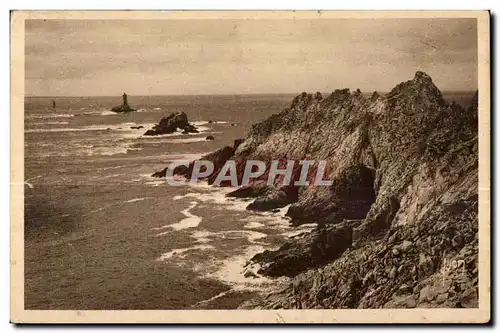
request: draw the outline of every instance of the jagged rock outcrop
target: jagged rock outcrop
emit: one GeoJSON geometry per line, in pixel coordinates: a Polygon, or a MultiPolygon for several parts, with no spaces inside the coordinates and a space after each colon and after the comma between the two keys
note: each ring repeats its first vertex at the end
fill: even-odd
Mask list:
{"type": "MultiPolygon", "coordinates": [[[[233,159],[236,163],[240,180],[247,160],[262,160],[268,165],[271,160],[278,160],[283,168],[286,160],[326,160],[325,177],[334,183],[330,186],[281,186],[279,177],[273,186],[264,186],[262,181],[267,178],[267,172],[249,185],[232,192],[233,196],[255,198],[248,209],[269,210],[291,204],[287,214],[294,225],[313,222],[320,224],[316,230],[301,237],[295,237],[277,251],[268,251],[251,258],[262,265],[261,275],[294,277],[292,282],[283,289],[243,304],[244,308],[355,308],[410,307],[474,307],[478,305],[477,284],[478,179],[477,92],[468,108],[444,100],[442,94],[427,74],[418,71],[413,79],[399,84],[386,95],[375,93],[368,99],[358,90],[340,89],[326,97],[303,93],[293,99],[290,107],[253,126],[248,136],[236,146],[216,153],[222,160],[233,159]],[[459,270],[455,268],[442,270],[448,262],[463,263],[459,270]]],[[[301,169],[296,167],[292,174],[292,182],[297,179],[301,169]]],[[[308,174],[308,181],[314,181],[315,167],[308,174]]],[[[215,179],[218,168],[210,178],[215,179]]]]}
{"type": "Polygon", "coordinates": [[[301,272],[321,265],[337,258],[347,249],[352,246],[352,233],[353,223],[349,222],[332,225],[324,225],[301,237],[297,237],[288,241],[276,251],[271,251],[267,250],[254,256],[250,261],[259,263],[261,266],[257,273],[273,277],[282,276],[293,277],[301,272]]]}
{"type": "Polygon", "coordinates": [[[172,113],[168,116],[161,119],[160,122],[151,129],[146,131],[143,135],[150,136],[169,134],[173,133],[181,129],[183,134],[195,133],[199,133],[195,126],[189,123],[187,116],[184,112],[178,112],[176,113],[172,113]]]}
{"type": "Polygon", "coordinates": [[[455,103],[448,104],[427,74],[418,71],[412,80],[401,83],[385,96],[374,95],[367,101],[361,94],[338,90],[318,104],[303,94],[271,124],[280,124],[271,128],[269,120],[256,126],[237,152],[251,157],[271,155],[290,158],[325,159],[330,163],[328,178],[335,182],[330,188],[310,187],[300,188],[297,200],[290,208],[288,215],[296,222],[318,222],[351,228],[350,245],[329,252],[330,241],[321,240],[335,232],[323,227],[274,251],[255,256],[252,260],[263,264],[261,274],[294,276],[292,283],[282,290],[246,303],[243,307],[286,308],[477,307],[478,201],[477,92],[466,111],[455,103]],[[316,253],[329,253],[330,257],[316,253]],[[459,263],[454,266],[446,263],[459,263]]]}

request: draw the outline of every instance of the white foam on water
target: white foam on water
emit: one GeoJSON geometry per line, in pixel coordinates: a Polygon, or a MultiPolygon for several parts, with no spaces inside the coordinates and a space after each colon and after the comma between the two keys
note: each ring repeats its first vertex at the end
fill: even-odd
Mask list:
{"type": "Polygon", "coordinates": [[[90,211],[82,215],[85,216],[96,213],[100,212],[111,207],[117,205],[115,204],[107,204],[101,207],[90,211]]]}
{"type": "Polygon", "coordinates": [[[267,236],[268,235],[260,232],[252,231],[241,231],[242,233],[247,234],[247,239],[252,243],[257,243],[257,241],[263,238],[266,238],[267,236]]]}
{"type": "MultiPolygon", "coordinates": [[[[33,132],[67,132],[90,131],[112,131],[123,130],[123,127],[126,126],[135,125],[135,123],[122,123],[124,124],[110,125],[90,125],[81,127],[71,128],[59,128],[37,129],[27,129],[24,131],[30,133],[33,132]]],[[[128,127],[124,130],[130,130],[128,127]]]]}
{"type": "Polygon", "coordinates": [[[196,126],[208,125],[213,124],[228,124],[228,122],[224,121],[212,121],[211,123],[208,121],[201,120],[197,121],[194,121],[190,123],[196,126]]]}
{"type": "Polygon", "coordinates": [[[125,201],[125,203],[132,203],[140,201],[142,201],[150,199],[154,199],[154,197],[139,197],[141,198],[136,198],[125,201]]]}
{"type": "MultiPolygon", "coordinates": [[[[143,136],[145,135],[137,136],[132,137],[140,140],[141,138],[141,143],[148,144],[174,143],[187,143],[196,142],[211,141],[207,140],[205,136],[201,137],[191,137],[197,134],[184,134],[175,132],[175,133],[159,135],[155,136],[143,136]]],[[[204,135],[209,134],[217,134],[222,132],[205,132],[204,135]]],[[[130,139],[132,136],[130,134],[130,139]]]]}
{"type": "Polygon", "coordinates": [[[173,199],[176,200],[180,200],[186,198],[195,198],[195,199],[205,203],[208,202],[216,204],[223,206],[228,209],[236,211],[246,211],[246,208],[249,203],[240,199],[226,197],[226,194],[234,190],[233,188],[222,187],[224,188],[216,188],[219,190],[209,193],[188,193],[184,195],[175,196],[173,199]]]}
{"type": "Polygon", "coordinates": [[[158,181],[149,181],[144,184],[150,185],[154,187],[156,187],[164,184],[167,182],[160,180],[156,180],[158,181]]]}
{"type": "Polygon", "coordinates": [[[190,122],[191,124],[195,126],[199,126],[209,124],[209,123],[210,122],[201,120],[199,121],[194,121],[190,122]]]}
{"type": "Polygon", "coordinates": [[[96,147],[92,145],[83,145],[75,149],[75,148],[64,150],[54,150],[40,154],[40,157],[47,157],[58,156],[62,157],[69,156],[110,156],[122,154],[126,154],[130,150],[139,150],[143,148],[130,148],[126,145],[119,146],[113,147],[96,147]]]}
{"type": "Polygon", "coordinates": [[[133,122],[127,122],[125,123],[115,124],[111,124],[91,125],[79,127],[71,128],[55,128],[39,129],[37,128],[25,129],[25,132],[29,133],[36,132],[67,132],[90,131],[99,131],[116,132],[120,132],[125,139],[130,138],[134,139],[142,137],[142,136],[149,126],[155,125],[150,123],[144,124],[137,124],[133,122]],[[129,128],[133,126],[143,126],[143,128],[135,129],[129,128]]]}
{"type": "Polygon", "coordinates": [[[252,221],[248,223],[243,227],[249,229],[253,229],[265,227],[265,225],[261,223],[252,221]]]}
{"type": "Polygon", "coordinates": [[[98,147],[86,152],[87,157],[88,156],[99,155],[106,156],[110,156],[120,154],[126,154],[129,148],[125,147],[98,147]]]}
{"type": "Polygon", "coordinates": [[[199,230],[190,234],[190,237],[192,237],[198,242],[202,243],[206,243],[214,241],[218,238],[226,238],[230,237],[235,238],[241,238],[245,237],[249,242],[253,244],[266,245],[259,242],[259,240],[267,237],[268,235],[263,233],[249,230],[228,230],[216,232],[212,232],[204,230],[199,230]]]}
{"type": "Polygon", "coordinates": [[[42,175],[37,175],[39,176],[35,176],[25,180],[24,183],[24,185],[28,186],[28,188],[33,189],[34,187],[33,183],[28,182],[34,179],[37,179],[42,177],[42,175]]]}
{"type": "Polygon", "coordinates": [[[154,110],[156,111],[161,110],[163,109],[159,107],[155,107],[154,110]]]}
{"type": "Polygon", "coordinates": [[[87,131],[105,131],[106,129],[105,127],[97,128],[85,127],[81,127],[83,128],[60,128],[40,129],[25,129],[25,133],[52,132],[68,132],[87,131]]]}
{"type": "Polygon", "coordinates": [[[138,139],[150,141],[156,140],[159,143],[164,142],[157,139],[161,138],[167,138],[179,136],[185,136],[185,134],[182,134],[182,130],[181,132],[177,131],[172,133],[167,134],[155,135],[144,135],[144,133],[149,129],[153,129],[151,128],[155,125],[151,123],[151,126],[147,126],[143,125],[145,127],[144,128],[140,130],[143,131],[142,135],[136,138],[138,139]]]}
{"type": "Polygon", "coordinates": [[[102,116],[113,115],[117,115],[118,113],[108,110],[103,110],[105,111],[102,111],[98,114],[102,116]]]}
{"type": "Polygon", "coordinates": [[[172,250],[161,255],[158,259],[158,260],[162,261],[170,259],[174,257],[179,258],[184,258],[186,252],[197,250],[205,250],[214,249],[214,247],[210,245],[193,245],[195,246],[185,248],[177,249],[172,250]]]}
{"type": "Polygon", "coordinates": [[[227,283],[232,286],[233,290],[239,290],[260,289],[261,285],[270,284],[274,282],[273,280],[262,276],[258,276],[255,272],[254,274],[259,278],[245,277],[244,275],[246,270],[244,267],[249,258],[253,257],[256,254],[265,250],[264,246],[254,245],[247,248],[240,254],[224,260],[218,265],[219,267],[216,272],[206,274],[206,277],[220,280],[227,283]]]}
{"type": "Polygon", "coordinates": [[[32,123],[29,125],[64,125],[70,123],[66,121],[49,121],[47,122],[38,122],[32,123]]]}
{"type": "Polygon", "coordinates": [[[26,116],[27,119],[33,118],[36,119],[57,118],[65,118],[74,117],[74,114],[34,114],[26,116]]]}
{"type": "MultiPolygon", "coordinates": [[[[193,201],[187,208],[181,211],[182,214],[187,217],[177,223],[163,226],[158,229],[170,228],[177,231],[190,228],[195,228],[201,223],[202,219],[200,216],[195,215],[190,212],[190,210],[196,207],[198,203],[193,201]]],[[[157,236],[161,236],[165,234],[169,233],[169,231],[163,232],[156,235],[157,236]]],[[[157,229],[159,228],[154,228],[157,229]]]]}
{"type": "MultiPolygon", "coordinates": [[[[210,128],[203,126],[198,126],[197,129],[199,132],[200,133],[204,133],[208,134],[206,132],[210,131],[210,128]]],[[[198,133],[194,133],[192,134],[196,134],[198,133]]]]}
{"type": "Polygon", "coordinates": [[[190,237],[191,237],[195,238],[196,242],[201,243],[208,243],[212,241],[209,237],[214,235],[213,234],[213,233],[208,231],[200,230],[192,233],[191,233],[190,237]]]}
{"type": "Polygon", "coordinates": [[[202,138],[186,138],[174,139],[164,140],[163,143],[189,143],[202,142],[207,141],[205,137],[200,137],[202,138]]]}
{"type": "Polygon", "coordinates": [[[110,174],[112,175],[100,176],[91,176],[92,179],[100,179],[98,180],[113,178],[121,176],[121,174],[110,174]]]}

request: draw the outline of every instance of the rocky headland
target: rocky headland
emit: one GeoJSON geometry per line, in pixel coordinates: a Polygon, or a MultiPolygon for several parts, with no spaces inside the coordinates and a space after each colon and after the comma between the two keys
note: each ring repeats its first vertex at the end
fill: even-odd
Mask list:
{"type": "Polygon", "coordinates": [[[150,136],[161,135],[166,134],[170,134],[175,132],[181,130],[183,134],[195,133],[199,133],[195,126],[189,123],[187,116],[184,112],[179,112],[175,113],[172,113],[168,116],[161,119],[159,123],[155,125],[152,129],[146,131],[143,135],[150,136]]]}
{"type": "MultiPolygon", "coordinates": [[[[478,95],[477,91],[467,108],[446,101],[427,73],[417,72],[413,79],[399,84],[384,96],[376,93],[366,99],[359,90],[339,89],[326,97],[304,93],[294,98],[290,107],[253,126],[247,137],[203,157],[214,162],[215,172],[206,179],[210,185],[229,158],[235,161],[240,179],[247,160],[283,161],[282,169],[288,160],[326,160],[325,178],[333,181],[332,186],[280,186],[279,176],[273,187],[265,184],[266,174],[252,180],[251,184],[233,191],[229,196],[254,198],[247,210],[271,210],[289,205],[288,214],[293,225],[313,222],[319,224],[315,230],[292,238],[277,250],[259,253],[249,261],[261,265],[258,273],[272,277],[286,276],[292,279],[286,287],[244,303],[241,308],[403,308],[426,307],[478,307],[478,95]]],[[[175,173],[189,177],[193,167],[177,167],[175,173]]],[[[299,166],[293,172],[292,181],[298,179],[301,170],[299,166]]],[[[312,181],[315,173],[313,167],[307,179],[312,181]]],[[[153,174],[158,177],[166,175],[164,170],[153,174]]]]}

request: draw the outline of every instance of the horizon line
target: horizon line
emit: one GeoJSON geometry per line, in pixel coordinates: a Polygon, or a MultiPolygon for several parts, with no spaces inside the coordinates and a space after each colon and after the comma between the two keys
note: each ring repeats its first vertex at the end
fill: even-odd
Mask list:
{"type": "MultiPolygon", "coordinates": [[[[303,92],[280,92],[278,93],[238,93],[216,94],[172,94],[160,95],[154,94],[150,95],[134,94],[127,94],[128,96],[149,97],[170,97],[193,96],[252,96],[259,95],[261,96],[266,95],[270,96],[275,95],[299,95],[303,92]]],[[[121,98],[123,95],[25,95],[24,98],[65,98],[88,97],[114,97],[121,98]]],[[[469,90],[442,90],[441,93],[469,93],[477,91],[479,89],[473,89],[469,90]]],[[[370,93],[377,92],[381,94],[385,94],[389,92],[374,90],[372,91],[365,91],[367,92],[360,91],[363,93],[370,93]]],[[[319,92],[323,94],[329,94],[333,92],[323,92],[319,92]]],[[[352,91],[356,91],[351,89],[350,89],[352,91]]]]}

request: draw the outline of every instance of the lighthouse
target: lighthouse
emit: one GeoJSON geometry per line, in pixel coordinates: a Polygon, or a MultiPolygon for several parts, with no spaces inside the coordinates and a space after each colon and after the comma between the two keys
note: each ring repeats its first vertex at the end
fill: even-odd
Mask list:
{"type": "Polygon", "coordinates": [[[137,111],[135,109],[131,108],[128,104],[128,97],[126,93],[123,93],[122,98],[122,105],[114,107],[111,110],[114,112],[121,113],[125,113],[133,111],[137,111]]]}

